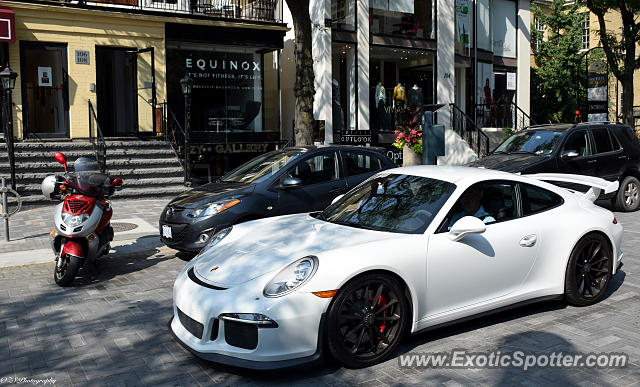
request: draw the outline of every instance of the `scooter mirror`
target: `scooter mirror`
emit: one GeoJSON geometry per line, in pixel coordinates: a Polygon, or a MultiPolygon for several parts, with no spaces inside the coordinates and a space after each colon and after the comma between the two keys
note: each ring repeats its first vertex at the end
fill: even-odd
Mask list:
{"type": "Polygon", "coordinates": [[[57,151],[54,155],[54,157],[56,160],[57,161],[64,166],[65,172],[67,169],[66,157],[61,153],[57,151]]]}
{"type": "Polygon", "coordinates": [[[119,178],[117,178],[113,180],[110,186],[114,188],[117,187],[121,187],[123,185],[123,181],[119,178]]]}

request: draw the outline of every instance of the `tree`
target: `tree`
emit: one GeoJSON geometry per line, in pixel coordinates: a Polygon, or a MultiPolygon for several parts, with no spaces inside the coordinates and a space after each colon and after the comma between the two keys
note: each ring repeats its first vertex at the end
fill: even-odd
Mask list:
{"type": "Polygon", "coordinates": [[[590,11],[597,16],[599,25],[599,36],[610,70],[622,85],[623,89],[622,106],[623,122],[632,127],[634,126],[633,109],[634,94],[633,79],[635,70],[640,68],[640,58],[636,58],[636,45],[640,39],[640,0],[587,0],[586,4],[590,11]],[[605,16],[610,11],[619,12],[622,20],[622,32],[620,41],[616,36],[618,31],[613,31],[611,26],[608,30],[605,16]]]}
{"type": "Polygon", "coordinates": [[[578,88],[584,75],[579,71],[580,67],[582,43],[581,37],[583,16],[578,13],[579,4],[575,3],[566,6],[564,0],[554,0],[550,6],[550,12],[545,13],[538,5],[532,3],[532,8],[536,19],[546,27],[547,39],[543,39],[543,33],[532,27],[532,43],[536,67],[532,68],[531,89],[531,96],[532,106],[536,107],[532,113],[533,119],[540,123],[555,122],[573,122],[578,105],[578,88]]]}
{"type": "Polygon", "coordinates": [[[296,99],[295,106],[294,132],[296,145],[309,145],[313,143],[313,104],[315,91],[314,86],[314,79],[312,49],[312,34],[310,14],[310,0],[285,0],[288,6],[292,16],[295,35],[295,46],[294,53],[296,64],[296,76],[294,90],[296,99]]]}

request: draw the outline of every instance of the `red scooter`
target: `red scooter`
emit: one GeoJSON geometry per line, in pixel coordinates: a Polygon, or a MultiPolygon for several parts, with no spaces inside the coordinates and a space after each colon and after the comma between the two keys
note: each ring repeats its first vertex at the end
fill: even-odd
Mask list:
{"type": "Polygon", "coordinates": [[[71,285],[81,266],[87,264],[94,266],[96,259],[107,254],[110,249],[110,243],[113,239],[114,233],[110,223],[113,212],[108,199],[123,183],[121,179],[113,178],[101,172],[100,165],[96,160],[86,157],[80,157],[73,163],[73,172],[68,172],[66,158],[62,153],[56,152],[54,158],[65,167],[65,176],[49,175],[42,181],[42,192],[46,198],[54,200],[64,200],[56,206],[54,216],[54,228],[50,235],[51,246],[55,254],[56,264],[54,274],[54,281],[61,286],[67,286],[71,285]]]}

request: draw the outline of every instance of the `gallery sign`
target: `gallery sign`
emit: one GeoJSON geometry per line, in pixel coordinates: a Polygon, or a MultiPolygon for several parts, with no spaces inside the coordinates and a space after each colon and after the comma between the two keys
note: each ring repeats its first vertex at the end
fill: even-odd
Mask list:
{"type": "Polygon", "coordinates": [[[13,11],[8,9],[0,9],[0,42],[15,42],[15,16],[13,11]]]}

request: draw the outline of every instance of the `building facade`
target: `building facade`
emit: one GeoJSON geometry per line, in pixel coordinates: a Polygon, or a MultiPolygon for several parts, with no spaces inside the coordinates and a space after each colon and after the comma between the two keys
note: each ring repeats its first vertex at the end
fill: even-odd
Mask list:
{"type": "Polygon", "coordinates": [[[191,154],[198,164],[195,171],[207,177],[219,175],[251,157],[276,147],[281,140],[280,110],[279,53],[287,27],[282,22],[282,2],[278,0],[214,0],[206,1],[170,0],[108,0],[89,2],[35,1],[0,1],[0,8],[11,14],[15,22],[13,39],[2,41],[1,59],[20,75],[12,93],[14,134],[19,139],[88,139],[92,110],[104,137],[161,137],[168,121],[172,121],[184,131],[185,101],[179,81],[187,75],[194,80],[190,109],[191,154]]]}
{"type": "MultiPolygon", "coordinates": [[[[315,0],[311,6],[316,93],[314,103],[314,117],[323,124],[324,132],[318,139],[325,142],[388,145],[395,139],[394,132],[397,126],[396,113],[410,104],[454,104],[472,118],[486,101],[485,97],[509,99],[527,113],[529,108],[529,55],[530,2],[522,0],[393,0],[315,0]]],[[[284,106],[293,104],[292,86],[283,81],[284,106]]],[[[283,110],[283,133],[291,130],[293,112],[283,110]]],[[[450,121],[449,107],[445,106],[437,115],[438,122],[448,125],[450,121]]],[[[287,52],[288,34],[283,55],[283,69],[294,65],[291,52],[287,52]]]]}

